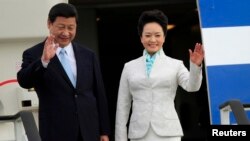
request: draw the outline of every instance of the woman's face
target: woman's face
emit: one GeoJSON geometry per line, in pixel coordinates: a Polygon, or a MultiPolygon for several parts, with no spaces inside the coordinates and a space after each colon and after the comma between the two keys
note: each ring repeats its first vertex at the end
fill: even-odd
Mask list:
{"type": "Polygon", "coordinates": [[[162,48],[163,44],[165,41],[165,36],[162,28],[159,24],[155,22],[153,22],[145,24],[143,30],[141,38],[141,42],[148,53],[152,55],[153,54],[160,50],[162,48]]]}

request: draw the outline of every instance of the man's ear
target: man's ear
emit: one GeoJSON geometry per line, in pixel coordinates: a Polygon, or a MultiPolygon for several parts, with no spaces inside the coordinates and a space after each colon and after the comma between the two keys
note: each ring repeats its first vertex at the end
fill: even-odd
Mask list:
{"type": "Polygon", "coordinates": [[[47,26],[49,30],[50,28],[52,24],[52,23],[48,18],[47,22],[47,26]]]}
{"type": "Polygon", "coordinates": [[[47,23],[47,27],[50,33],[51,33],[51,32],[52,28],[51,30],[52,27],[52,23],[48,18],[47,23]]]}

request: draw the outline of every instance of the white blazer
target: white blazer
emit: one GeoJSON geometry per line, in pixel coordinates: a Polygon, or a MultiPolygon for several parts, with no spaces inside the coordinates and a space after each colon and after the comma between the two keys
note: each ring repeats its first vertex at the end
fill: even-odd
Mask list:
{"type": "Polygon", "coordinates": [[[150,125],[156,133],[161,136],[182,136],[183,134],[182,128],[175,108],[174,101],[178,84],[187,91],[191,92],[199,90],[202,80],[202,69],[190,61],[190,72],[187,70],[182,61],[171,58],[165,55],[162,49],[156,57],[149,77],[147,76],[146,69],[146,56],[144,55],[125,64],[121,76],[118,95],[116,115],[115,134],[115,141],[127,141],[128,138],[133,139],[143,138],[149,129],[150,125]],[[132,113],[129,124],[128,136],[126,123],[128,122],[131,105],[132,103],[132,113]]]}

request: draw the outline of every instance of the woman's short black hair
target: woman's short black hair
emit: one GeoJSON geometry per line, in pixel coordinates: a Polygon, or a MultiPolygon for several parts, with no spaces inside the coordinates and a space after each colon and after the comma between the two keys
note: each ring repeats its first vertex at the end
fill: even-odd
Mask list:
{"type": "Polygon", "coordinates": [[[155,22],[159,24],[162,27],[165,37],[167,33],[167,28],[168,20],[167,16],[161,11],[156,9],[154,10],[144,11],[139,18],[138,25],[137,30],[138,28],[138,33],[140,37],[142,36],[143,28],[144,28],[145,24],[155,22]]]}
{"type": "Polygon", "coordinates": [[[70,17],[75,17],[76,19],[76,23],[78,23],[78,13],[74,5],[66,3],[59,3],[55,5],[50,9],[48,17],[50,22],[54,23],[53,22],[57,19],[56,18],[60,16],[61,17],[69,18],[70,17]]]}

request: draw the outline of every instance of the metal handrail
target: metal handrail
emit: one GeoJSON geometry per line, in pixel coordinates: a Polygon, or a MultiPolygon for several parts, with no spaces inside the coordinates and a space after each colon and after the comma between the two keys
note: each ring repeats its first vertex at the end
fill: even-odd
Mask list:
{"type": "Polygon", "coordinates": [[[27,134],[27,139],[30,141],[41,141],[41,138],[39,134],[38,129],[35,122],[33,115],[31,111],[21,111],[17,113],[18,114],[5,116],[0,116],[0,121],[15,121],[19,119],[20,117],[21,119],[25,130],[26,136],[27,134]]]}
{"type": "Polygon", "coordinates": [[[219,108],[220,110],[228,108],[230,108],[233,114],[238,125],[249,125],[250,123],[250,122],[246,113],[245,108],[250,108],[250,104],[243,104],[237,99],[232,99],[234,100],[229,100],[220,105],[219,108]]]}

